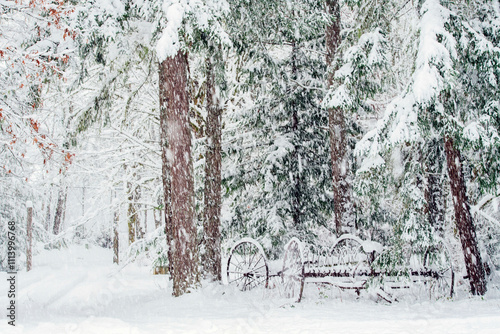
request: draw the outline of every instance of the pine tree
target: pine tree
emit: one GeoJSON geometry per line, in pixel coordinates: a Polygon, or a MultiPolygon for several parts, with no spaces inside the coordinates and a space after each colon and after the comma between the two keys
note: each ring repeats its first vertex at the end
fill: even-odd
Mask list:
{"type": "MultiPolygon", "coordinates": [[[[391,14],[395,6],[393,1],[378,2],[368,0],[364,1],[347,1],[344,9],[348,14],[341,31],[339,3],[333,1],[327,2],[327,9],[331,16],[332,21],[328,27],[326,38],[328,45],[327,61],[329,65],[328,82],[329,89],[322,105],[330,111],[331,149],[335,195],[339,204],[335,215],[337,233],[354,232],[361,235],[366,234],[363,229],[373,224],[366,223],[381,213],[382,207],[370,210],[365,206],[367,193],[356,186],[355,172],[359,167],[352,150],[374,116],[382,104],[380,100],[387,98],[382,90],[388,89],[391,76],[386,74],[391,57],[387,37],[391,32],[391,14]],[[359,197],[360,191],[366,193],[359,197]]],[[[377,200],[379,189],[372,200],[377,200]]]]}
{"type": "MultiPolygon", "coordinates": [[[[194,183],[191,150],[191,131],[189,115],[188,78],[188,58],[186,40],[180,40],[181,31],[187,31],[186,27],[194,28],[191,32],[194,41],[201,42],[195,38],[205,34],[221,42],[224,38],[218,19],[227,8],[225,1],[213,1],[206,4],[196,3],[191,7],[184,3],[173,3],[168,6],[164,6],[167,21],[156,48],[158,57],[160,61],[160,107],[166,109],[165,118],[162,129],[166,128],[166,138],[161,139],[163,145],[167,145],[166,159],[167,167],[162,169],[170,174],[162,174],[166,201],[170,191],[170,201],[171,219],[170,224],[167,228],[167,238],[170,242],[170,267],[174,288],[173,295],[178,296],[187,292],[198,284],[198,262],[197,235],[195,218],[194,183]],[[209,13],[209,22],[197,21],[199,12],[209,13]]],[[[168,212],[168,202],[165,206],[168,212]]]]}
{"type": "Polygon", "coordinates": [[[222,110],[220,92],[222,87],[217,72],[221,65],[221,45],[209,46],[206,64],[206,96],[207,114],[205,124],[206,143],[205,164],[204,199],[204,240],[205,252],[203,262],[204,272],[212,277],[212,280],[221,281],[221,207],[222,201],[221,194],[221,168],[222,158],[221,154],[222,128],[222,110]]]}
{"type": "MultiPolygon", "coordinates": [[[[337,235],[343,234],[343,224],[348,228],[354,226],[354,216],[352,198],[352,191],[350,185],[349,177],[352,168],[349,157],[347,138],[347,127],[343,108],[339,106],[329,107],[329,124],[330,146],[333,182],[333,194],[335,206],[335,225],[337,235]]],[[[339,57],[338,53],[341,42],[341,31],[340,4],[338,0],[326,0],[326,9],[327,15],[331,16],[331,21],[326,28],[326,62],[329,67],[328,74],[328,86],[331,87],[334,83],[335,70],[334,66],[336,57],[339,57]]]]}
{"type": "Polygon", "coordinates": [[[161,71],[160,88],[161,104],[166,104],[167,114],[167,137],[168,147],[167,158],[170,174],[171,207],[172,221],[169,227],[171,255],[171,275],[173,279],[173,293],[176,297],[188,291],[197,283],[198,271],[196,232],[194,217],[194,197],[191,150],[191,131],[189,123],[189,104],[187,88],[187,56],[185,52],[179,50],[174,57],[168,57],[161,62],[161,71]]]}
{"type": "Polygon", "coordinates": [[[450,179],[455,209],[455,218],[461,241],[472,293],[482,295],[486,292],[486,281],[483,255],[479,252],[478,238],[476,234],[476,224],[472,216],[469,198],[475,203],[482,194],[496,193],[498,188],[498,159],[493,157],[498,151],[499,123],[494,111],[500,97],[498,87],[500,76],[499,66],[500,54],[499,42],[500,32],[493,22],[498,21],[500,17],[497,1],[485,2],[474,1],[467,5],[460,3],[447,5],[450,13],[446,28],[457,42],[453,62],[456,73],[456,88],[444,97],[445,117],[449,124],[445,131],[445,145],[450,179]],[[468,164],[473,168],[468,177],[478,183],[476,193],[467,192],[465,171],[468,164]],[[477,198],[470,198],[470,194],[477,198]]]}
{"type": "MultiPolygon", "coordinates": [[[[379,258],[386,264],[401,261],[404,249],[411,250],[411,254],[424,254],[440,248],[436,245],[443,242],[443,195],[439,189],[443,176],[445,155],[455,213],[455,220],[462,244],[466,268],[470,279],[472,294],[483,294],[486,290],[482,263],[468,201],[461,149],[467,148],[468,138],[464,137],[464,123],[469,121],[472,111],[482,113],[483,107],[470,107],[468,101],[461,98],[465,94],[476,94],[474,87],[464,84],[473,76],[464,69],[474,70],[476,62],[471,62],[464,54],[459,44],[468,41],[460,35],[469,25],[463,13],[475,12],[464,11],[462,5],[442,6],[439,1],[429,0],[419,5],[418,39],[415,66],[408,86],[388,105],[384,118],[378,125],[376,131],[369,133],[358,146],[368,148],[368,155],[373,158],[379,154],[385,156],[380,165],[368,166],[367,170],[374,171],[374,167],[396,165],[404,161],[403,174],[393,172],[388,179],[390,183],[398,180],[393,176],[404,175],[399,197],[402,202],[402,213],[409,213],[395,225],[392,256],[379,258]]],[[[486,152],[489,148],[481,147],[479,151],[486,152]]],[[[486,82],[480,79],[481,85],[486,82]]]]}
{"type": "Polygon", "coordinates": [[[320,228],[329,228],[328,221],[332,207],[331,184],[327,147],[327,112],[319,106],[323,96],[325,67],[324,58],[320,56],[324,49],[323,37],[325,24],[322,1],[294,1],[290,2],[274,1],[261,1],[250,3],[237,1],[231,12],[229,30],[238,59],[234,65],[236,78],[235,87],[236,92],[228,111],[228,130],[224,142],[224,180],[226,199],[232,214],[231,220],[226,222],[225,229],[230,237],[248,236],[258,239],[273,256],[277,256],[281,245],[290,237],[296,236],[309,241],[314,240],[320,228]],[[241,29],[248,24],[252,29],[241,29]]]}

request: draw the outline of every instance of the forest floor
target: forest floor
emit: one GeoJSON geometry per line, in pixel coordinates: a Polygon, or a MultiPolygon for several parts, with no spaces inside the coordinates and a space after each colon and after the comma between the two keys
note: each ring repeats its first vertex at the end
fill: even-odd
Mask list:
{"type": "Polygon", "coordinates": [[[5,308],[8,304],[6,279],[1,279],[0,287],[1,295],[0,333],[100,334],[185,333],[355,333],[399,334],[406,333],[500,333],[500,299],[498,291],[491,291],[483,298],[473,298],[465,296],[451,300],[431,300],[427,297],[412,298],[390,304],[363,294],[358,298],[355,294],[334,289],[320,289],[314,284],[307,284],[304,300],[298,305],[280,296],[279,289],[258,289],[243,293],[233,287],[205,282],[201,288],[192,293],[177,298],[171,297],[171,285],[166,276],[152,275],[149,268],[135,263],[122,267],[112,264],[112,250],[92,246],[88,249],[82,246],[72,246],[62,250],[42,251],[34,257],[33,271],[17,273],[16,327],[8,326],[5,308]]]}

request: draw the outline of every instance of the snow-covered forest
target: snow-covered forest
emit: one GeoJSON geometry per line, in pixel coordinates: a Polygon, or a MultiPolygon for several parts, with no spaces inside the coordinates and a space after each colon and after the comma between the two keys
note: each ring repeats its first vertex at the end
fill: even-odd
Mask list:
{"type": "MultiPolygon", "coordinates": [[[[164,304],[149,302],[158,295],[172,312],[214,303],[227,313],[221,322],[178,325],[171,331],[230,332],[277,332],[294,329],[261,315],[272,314],[282,320],[294,318],[291,312],[336,326],[326,316],[329,310],[356,313],[359,306],[376,316],[359,327],[348,327],[359,315],[343,316],[345,331],[370,332],[370,328],[389,333],[405,331],[405,321],[415,320],[397,308],[381,311],[376,305],[429,302],[417,309],[423,314],[439,303],[438,318],[496,311],[476,327],[465,327],[464,332],[499,328],[500,295],[500,0],[0,0],[0,271],[19,273],[17,284],[18,325],[29,324],[25,332],[105,332],[133,330],[126,322],[134,312],[129,304],[139,303],[143,314],[158,323],[164,304]],[[64,327],[33,325],[49,318],[52,309],[62,313],[64,327]],[[391,314],[398,314],[394,331],[385,331],[374,322],[391,314]],[[105,316],[95,324],[81,322],[73,329],[65,317],[105,316]],[[260,302],[254,319],[242,325],[235,320],[260,302]],[[360,284],[345,286],[320,281],[346,276],[360,284]],[[446,293],[438,294],[433,288],[446,282],[446,293]],[[258,272],[260,257],[267,262],[265,273],[258,272]],[[334,262],[352,256],[339,270],[334,262]],[[248,243],[238,249],[241,238],[248,243]],[[341,303],[351,303],[342,311],[341,303]]],[[[147,333],[156,329],[131,316],[135,327],[147,333]]],[[[453,322],[440,324],[429,322],[430,332],[449,328],[453,322]]],[[[215,317],[201,307],[196,320],[215,317]]],[[[2,290],[2,305],[10,305],[6,293],[2,290]]],[[[294,328],[307,331],[313,322],[294,328]]],[[[0,328],[10,328],[6,317],[0,328]]]]}

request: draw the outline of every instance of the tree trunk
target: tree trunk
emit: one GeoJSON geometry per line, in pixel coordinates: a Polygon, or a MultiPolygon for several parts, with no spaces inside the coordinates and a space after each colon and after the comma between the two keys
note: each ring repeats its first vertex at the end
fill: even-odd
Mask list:
{"type": "Polygon", "coordinates": [[[141,220],[139,215],[142,205],[138,204],[137,205],[137,201],[135,205],[136,207],[136,229],[135,227],[136,235],[136,240],[139,240],[144,238],[145,233],[142,226],[141,225],[141,220]]]}
{"type": "MultiPolygon", "coordinates": [[[[351,200],[351,189],[348,178],[350,167],[347,140],[346,128],[344,116],[344,110],[340,108],[329,108],[329,125],[330,147],[332,167],[333,189],[333,193],[335,208],[334,218],[337,235],[342,234],[343,225],[347,227],[354,227],[354,218],[351,200]]],[[[334,76],[336,69],[333,62],[338,55],[338,49],[341,42],[341,36],[340,9],[339,0],[326,0],[326,13],[331,16],[332,20],[326,28],[326,62],[329,67],[328,72],[328,88],[334,84],[334,76]]]]}
{"type": "Polygon", "coordinates": [[[474,295],[484,295],[486,292],[486,286],[485,273],[478,246],[475,230],[466,193],[466,188],[460,158],[460,151],[454,147],[453,139],[447,136],[445,139],[445,150],[447,161],[448,172],[452,194],[455,213],[456,224],[458,229],[463,250],[465,263],[470,283],[471,293],[474,295]]]}
{"type": "Polygon", "coordinates": [[[194,189],[191,154],[191,131],[189,119],[189,104],[187,88],[187,55],[180,50],[176,56],[165,59],[160,66],[160,104],[163,109],[166,105],[166,117],[167,123],[166,127],[168,148],[165,153],[170,177],[171,220],[167,230],[170,237],[171,261],[170,268],[173,281],[173,296],[180,296],[196,286],[199,282],[198,271],[198,260],[196,236],[196,228],[194,220],[194,189]]]}
{"type": "MultiPolygon", "coordinates": [[[[135,239],[138,240],[143,238],[144,234],[144,232],[141,226],[141,221],[139,213],[142,207],[142,206],[139,202],[141,198],[141,189],[140,185],[137,185],[134,190],[133,195],[133,204],[135,219],[134,217],[135,227],[135,239]]],[[[134,177],[138,174],[134,173],[134,177]]]]}
{"type": "Polygon", "coordinates": [[[53,232],[53,233],[57,235],[60,231],[60,227],[64,220],[64,214],[66,201],[67,191],[67,187],[61,185],[59,189],[57,205],[54,219],[53,232]]]}
{"type": "Polygon", "coordinates": [[[128,221],[128,235],[129,245],[130,245],[135,242],[136,238],[136,233],[137,221],[138,219],[136,210],[135,205],[135,201],[134,190],[132,189],[132,185],[129,181],[127,184],[128,192],[128,215],[127,213],[128,221]]]}
{"type": "Polygon", "coordinates": [[[50,227],[51,217],[51,211],[52,193],[52,189],[50,189],[49,192],[49,197],[46,206],[46,211],[45,222],[44,226],[46,231],[49,231],[50,227]]]}
{"type": "Polygon", "coordinates": [[[117,208],[114,213],[113,228],[113,250],[114,254],[113,259],[113,263],[119,264],[119,212],[117,208]]]}
{"type": "Polygon", "coordinates": [[[444,156],[443,149],[443,142],[437,139],[433,139],[429,141],[426,157],[426,163],[427,185],[425,194],[427,205],[427,211],[429,223],[437,233],[440,238],[444,237],[445,201],[443,190],[443,174],[442,172],[444,156]]]}
{"type": "Polygon", "coordinates": [[[32,202],[28,200],[27,205],[27,249],[26,253],[27,259],[27,271],[30,271],[32,268],[32,243],[33,221],[33,211],[32,202]]]}
{"type": "Polygon", "coordinates": [[[221,281],[221,255],[220,232],[221,196],[221,120],[222,110],[216,90],[215,73],[213,60],[209,57],[206,64],[207,68],[206,96],[207,106],[206,135],[205,170],[204,199],[204,237],[205,251],[203,265],[204,271],[206,275],[210,276],[213,281],[221,281]]]}
{"type": "Polygon", "coordinates": [[[168,127],[169,123],[168,118],[168,100],[170,92],[166,91],[167,87],[168,73],[167,63],[165,61],[159,64],[159,84],[160,126],[160,138],[162,153],[162,175],[164,211],[163,209],[165,226],[164,227],[168,249],[167,251],[168,265],[168,270],[170,274],[172,271],[171,265],[173,261],[171,248],[172,244],[172,230],[171,187],[171,178],[170,165],[168,159],[169,151],[168,138],[168,127]]]}
{"type": "Polygon", "coordinates": [[[157,211],[155,207],[153,210],[153,216],[155,224],[155,229],[158,229],[160,227],[161,223],[161,210],[159,210],[160,214],[160,217],[157,217],[157,211]]]}
{"type": "MultiPolygon", "coordinates": [[[[292,218],[296,231],[304,227],[301,226],[302,198],[301,176],[299,169],[299,148],[298,137],[294,137],[293,144],[294,146],[292,154],[291,168],[293,181],[292,190],[292,218]]],[[[290,94],[294,94],[294,90],[297,89],[296,85],[297,79],[298,81],[297,56],[298,50],[295,41],[292,42],[291,65],[291,79],[294,84],[288,92],[290,94]]],[[[294,136],[297,136],[299,122],[298,109],[294,102],[290,104],[291,111],[291,129],[294,136]]]]}
{"type": "Polygon", "coordinates": [[[62,214],[62,223],[63,223],[67,220],[65,219],[66,217],[67,199],[68,195],[68,187],[65,187],[64,195],[63,199],[62,214]]]}

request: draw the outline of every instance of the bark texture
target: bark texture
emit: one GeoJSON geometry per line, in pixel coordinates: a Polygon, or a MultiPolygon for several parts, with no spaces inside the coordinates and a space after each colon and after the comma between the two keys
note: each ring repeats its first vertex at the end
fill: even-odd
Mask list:
{"type": "Polygon", "coordinates": [[[171,179],[169,162],[167,157],[169,148],[167,136],[168,134],[168,104],[169,92],[166,91],[167,87],[166,82],[168,78],[168,69],[166,62],[159,63],[159,85],[160,90],[159,95],[160,117],[160,137],[162,153],[162,175],[163,191],[164,199],[163,197],[164,209],[163,211],[165,224],[164,226],[167,243],[169,248],[167,252],[168,262],[168,271],[171,272],[172,255],[170,246],[172,242],[171,221],[172,223],[171,198],[171,179]]]}
{"type": "Polygon", "coordinates": [[[477,242],[475,227],[473,222],[467,197],[465,184],[460,157],[460,151],[454,147],[453,139],[449,137],[445,137],[445,150],[447,162],[447,166],[454,206],[456,224],[458,229],[462,246],[467,271],[470,283],[471,293],[475,295],[484,295],[487,289],[486,286],[485,273],[477,242]]]}
{"type": "Polygon", "coordinates": [[[138,218],[137,211],[135,206],[135,202],[134,189],[133,190],[132,185],[129,181],[129,183],[127,183],[128,193],[128,235],[129,245],[130,245],[135,242],[136,238],[137,231],[136,230],[138,218]]]}
{"type": "Polygon", "coordinates": [[[64,220],[66,203],[67,193],[67,187],[63,186],[60,186],[58,194],[58,198],[56,210],[54,218],[53,233],[57,235],[60,231],[60,227],[62,224],[64,220]]]}
{"type": "Polygon", "coordinates": [[[205,252],[204,256],[203,267],[205,274],[215,281],[221,281],[221,250],[220,237],[221,191],[221,122],[222,110],[216,88],[214,68],[214,64],[210,56],[207,60],[207,79],[206,98],[207,108],[206,131],[205,175],[204,194],[204,238],[205,252]]]}
{"type": "Polygon", "coordinates": [[[427,185],[425,194],[427,205],[427,211],[429,223],[434,229],[440,237],[444,236],[445,203],[445,198],[443,192],[443,173],[444,149],[442,140],[432,139],[428,145],[426,162],[427,185]]]}
{"type": "MultiPolygon", "coordinates": [[[[343,234],[343,227],[354,227],[354,219],[351,198],[351,187],[348,180],[350,167],[347,140],[346,125],[343,108],[329,108],[329,125],[330,147],[332,167],[333,188],[333,192],[335,208],[334,219],[337,235],[343,234]]],[[[332,17],[332,20],[326,28],[326,62],[329,67],[328,76],[328,87],[334,86],[334,76],[335,72],[334,63],[341,41],[341,37],[340,33],[341,29],[339,0],[326,0],[326,10],[328,15],[332,17]]]]}
{"type": "MultiPolygon", "coordinates": [[[[167,229],[170,241],[170,271],[173,282],[173,296],[180,296],[196,286],[199,282],[198,269],[198,260],[196,236],[196,227],[194,221],[194,190],[191,151],[191,131],[189,119],[189,104],[187,86],[187,55],[180,50],[175,57],[169,57],[160,64],[160,106],[165,109],[167,124],[163,124],[166,128],[166,140],[169,145],[164,154],[170,176],[170,187],[171,217],[165,216],[170,219],[167,229]]],[[[168,201],[168,188],[165,196],[168,201]]]]}

